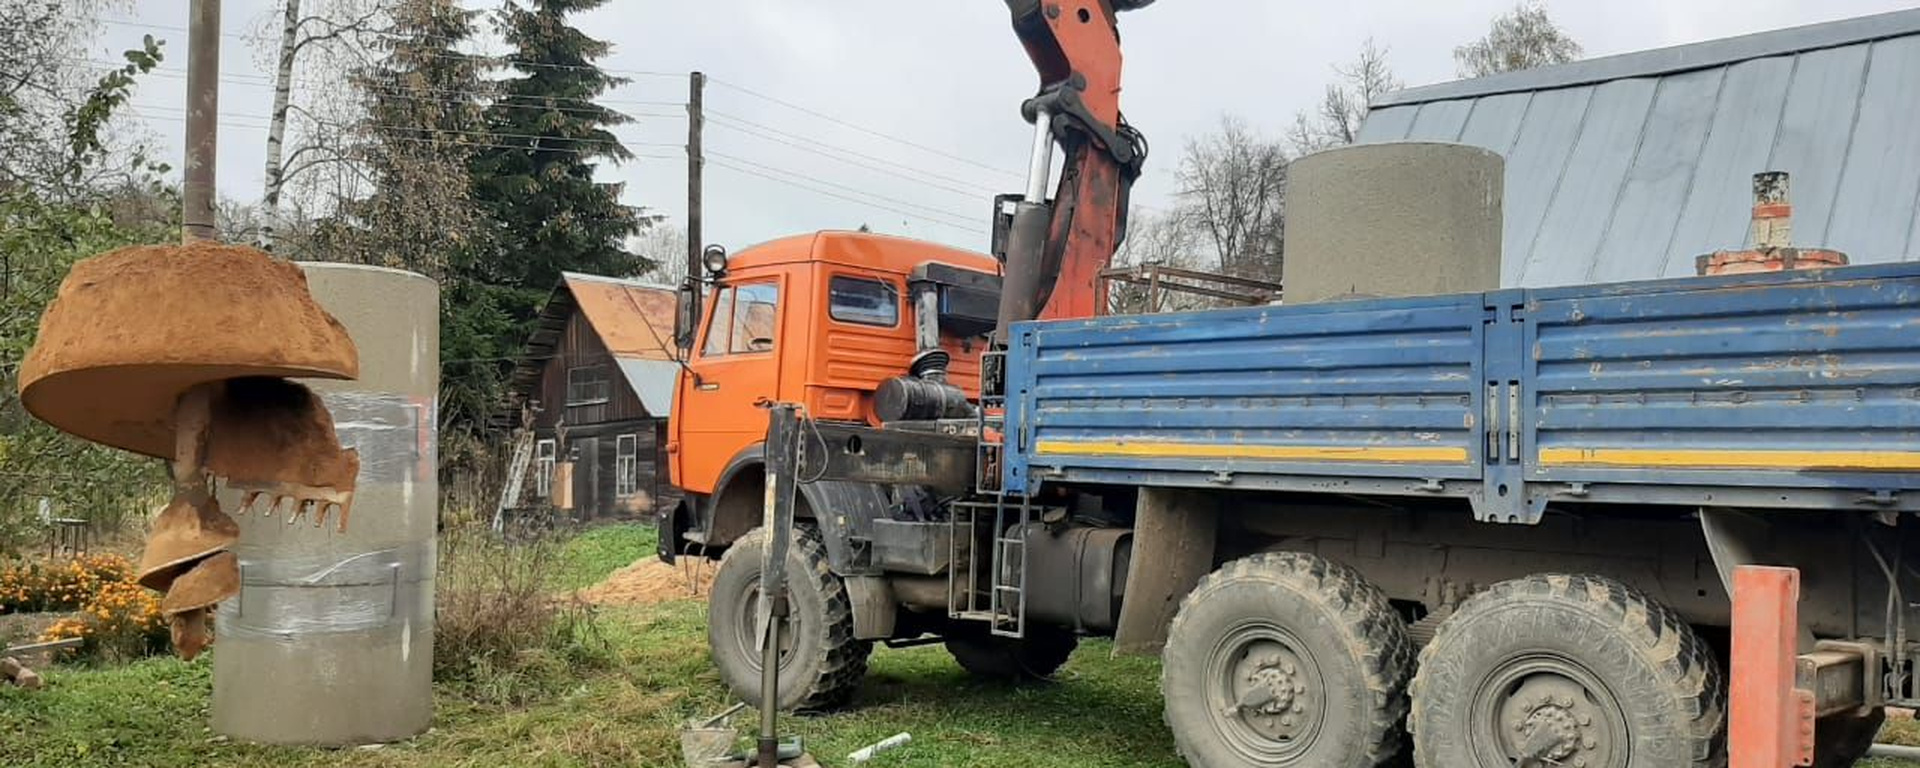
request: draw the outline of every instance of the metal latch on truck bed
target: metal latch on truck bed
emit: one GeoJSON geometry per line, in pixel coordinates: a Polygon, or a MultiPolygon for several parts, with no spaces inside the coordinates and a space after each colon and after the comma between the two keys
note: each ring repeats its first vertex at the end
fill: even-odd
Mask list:
{"type": "Polygon", "coordinates": [[[1521,419],[1525,411],[1524,362],[1524,305],[1520,291],[1502,291],[1488,295],[1484,324],[1485,342],[1479,371],[1483,388],[1481,411],[1483,477],[1480,491],[1470,499],[1477,521],[1522,524],[1537,524],[1545,510],[1545,497],[1531,498],[1526,483],[1524,454],[1527,436],[1521,419]]]}

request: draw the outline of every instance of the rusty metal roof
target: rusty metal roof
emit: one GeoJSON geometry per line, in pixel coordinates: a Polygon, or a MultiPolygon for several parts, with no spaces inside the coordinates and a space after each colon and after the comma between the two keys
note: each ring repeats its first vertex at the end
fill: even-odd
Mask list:
{"type": "Polygon", "coordinates": [[[609,351],[616,357],[673,360],[676,352],[672,336],[677,296],[673,288],[638,281],[603,277],[577,273],[563,273],[563,281],[578,306],[609,351]]]}
{"type": "Polygon", "coordinates": [[[614,358],[625,379],[649,414],[663,418],[670,413],[679,365],[672,335],[677,299],[674,288],[634,280],[567,272],[542,310],[509,380],[509,402],[493,420],[494,426],[512,426],[520,405],[531,395],[546,361],[555,354],[568,320],[577,308],[614,358]]]}
{"type": "Polygon", "coordinates": [[[1692,274],[1695,255],[1744,245],[1751,203],[1751,175],[1768,169],[1791,172],[1794,243],[1842,250],[1857,264],[1920,259],[1920,23],[1920,10],[1909,10],[1405,90],[1378,99],[1361,131],[1360,141],[1439,140],[1474,144],[1507,158],[1502,283],[1508,286],[1547,286],[1692,274]]]}

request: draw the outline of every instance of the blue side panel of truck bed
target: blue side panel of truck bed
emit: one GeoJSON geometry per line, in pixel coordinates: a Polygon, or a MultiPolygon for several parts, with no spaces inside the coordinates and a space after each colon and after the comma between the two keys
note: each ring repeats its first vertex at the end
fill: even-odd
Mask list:
{"type": "Polygon", "coordinates": [[[1920,265],[1899,264],[1812,272],[1682,280],[1023,324],[1016,327],[1008,357],[1008,490],[1025,493],[1048,481],[1223,487],[1464,498],[1483,519],[1529,522],[1556,501],[1873,509],[1920,509],[1920,417],[1920,265]]]}
{"type": "Polygon", "coordinates": [[[1025,467],[1082,470],[1110,476],[1141,469],[1180,474],[1200,483],[1226,482],[1237,476],[1308,476],[1333,474],[1417,484],[1424,478],[1478,479],[1481,449],[1474,427],[1479,406],[1479,360],[1484,310],[1480,296],[1469,295],[1291,308],[1259,308],[1031,324],[1021,327],[1009,363],[1009,416],[1017,455],[1010,488],[1025,488],[1025,467]]]}
{"type": "Polygon", "coordinates": [[[1528,442],[1533,448],[1529,479],[1568,482],[1627,481],[1744,486],[1911,488],[1920,462],[1920,278],[1902,268],[1889,280],[1843,270],[1824,280],[1772,281],[1750,287],[1698,292],[1672,283],[1531,292],[1526,306],[1528,442]]]}

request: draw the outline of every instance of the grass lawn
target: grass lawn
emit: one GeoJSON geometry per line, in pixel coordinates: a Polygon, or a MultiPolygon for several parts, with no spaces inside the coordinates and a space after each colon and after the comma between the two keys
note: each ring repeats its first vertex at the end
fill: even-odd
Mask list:
{"type": "Polygon", "coordinates": [[[597,583],[615,570],[644,557],[654,556],[657,551],[657,531],[650,525],[620,524],[591,528],[569,539],[562,545],[559,553],[560,563],[556,571],[556,589],[563,590],[581,589],[597,583]]]}
{"type": "MultiPolygon", "coordinates": [[[[601,616],[621,658],[619,668],[594,674],[562,693],[513,710],[473,706],[449,691],[440,692],[435,729],[410,743],[376,749],[321,750],[262,747],[223,742],[206,729],[211,680],[208,661],[147,660],[115,669],[51,669],[48,689],[36,692],[0,688],[0,765],[21,768],[68,766],[381,766],[666,766],[678,764],[678,725],[684,718],[717,712],[730,702],[706,658],[703,605],[681,601],[650,608],[605,611],[601,616]]],[[[1054,684],[1025,689],[983,684],[968,678],[939,647],[876,651],[872,672],[855,709],[835,716],[786,720],[818,756],[836,757],[902,730],[914,734],[914,743],[869,764],[877,766],[1179,766],[1159,714],[1156,663],[1138,660],[1108,660],[1106,644],[1089,642],[1054,684]]]]}
{"type": "MultiPolygon", "coordinates": [[[[731,702],[707,660],[703,604],[678,601],[653,607],[601,610],[600,620],[620,663],[610,669],[593,672],[523,707],[476,706],[450,687],[437,691],[436,725],[429,733],[410,742],[373,749],[318,749],[263,747],[226,742],[207,729],[211,679],[209,662],[156,658],[117,668],[49,670],[49,688],[35,693],[0,687],[0,767],[29,768],[92,766],[295,768],[299,766],[678,766],[678,726],[685,718],[718,712],[731,702]]],[[[898,732],[911,732],[914,742],[868,764],[879,768],[1127,766],[1141,768],[1180,768],[1161,717],[1157,661],[1110,658],[1108,643],[1088,641],[1053,683],[1022,688],[983,683],[966,676],[939,646],[875,652],[869,679],[852,709],[832,716],[784,719],[828,765],[844,765],[847,752],[898,732]]],[[[652,550],[651,530],[627,526],[591,530],[563,550],[566,586],[582,586],[652,550]]],[[[1920,728],[1906,720],[1899,735],[1920,744],[1920,728]]],[[[1884,761],[1868,765],[1890,768],[1909,764],[1884,761]]]]}

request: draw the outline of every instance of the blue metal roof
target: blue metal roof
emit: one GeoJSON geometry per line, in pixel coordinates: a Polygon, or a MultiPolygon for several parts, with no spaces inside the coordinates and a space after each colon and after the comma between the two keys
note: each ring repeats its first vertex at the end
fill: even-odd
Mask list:
{"type": "Polygon", "coordinates": [[[1512,288],[1692,275],[1695,255],[1744,245],[1751,206],[1751,175],[1769,169],[1791,173],[1794,243],[1843,250],[1856,264],[1920,260],[1920,33],[1919,9],[1399,91],[1376,102],[1360,133],[1362,143],[1408,140],[1456,141],[1497,151],[1507,159],[1502,284],[1512,288]]]}

